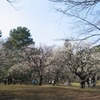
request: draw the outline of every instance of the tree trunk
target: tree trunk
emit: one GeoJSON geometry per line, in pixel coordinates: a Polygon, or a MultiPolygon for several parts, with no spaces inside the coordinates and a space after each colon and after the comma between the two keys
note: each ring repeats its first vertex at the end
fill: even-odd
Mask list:
{"type": "Polygon", "coordinates": [[[85,81],[81,81],[80,84],[80,86],[82,89],[85,88],[85,81]]]}
{"type": "Polygon", "coordinates": [[[83,74],[85,73],[81,72],[76,72],[75,70],[75,75],[77,75],[81,81],[80,84],[80,86],[82,89],[85,88],[86,76],[88,76],[83,74]]]}
{"type": "Polygon", "coordinates": [[[39,84],[37,85],[42,86],[43,79],[41,74],[39,77],[39,84]]]}

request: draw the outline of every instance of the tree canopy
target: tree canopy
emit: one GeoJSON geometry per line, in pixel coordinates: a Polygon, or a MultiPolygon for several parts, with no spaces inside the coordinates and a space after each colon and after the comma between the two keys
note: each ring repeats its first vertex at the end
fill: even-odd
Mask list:
{"type": "Polygon", "coordinates": [[[25,27],[17,27],[17,29],[14,29],[10,30],[10,36],[6,42],[7,43],[4,43],[5,46],[13,49],[19,49],[23,47],[29,46],[30,44],[34,44],[33,39],[31,37],[30,30],[29,30],[25,27]]]}

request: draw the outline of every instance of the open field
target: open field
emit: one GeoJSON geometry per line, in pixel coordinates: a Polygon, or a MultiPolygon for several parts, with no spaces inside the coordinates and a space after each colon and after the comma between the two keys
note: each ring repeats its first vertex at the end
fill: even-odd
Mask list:
{"type": "Polygon", "coordinates": [[[1,83],[0,88],[0,100],[100,100],[100,89],[80,89],[79,87],[75,87],[69,86],[71,87],[63,86],[54,86],[50,85],[52,86],[48,85],[39,86],[27,85],[2,85],[1,83]]]}

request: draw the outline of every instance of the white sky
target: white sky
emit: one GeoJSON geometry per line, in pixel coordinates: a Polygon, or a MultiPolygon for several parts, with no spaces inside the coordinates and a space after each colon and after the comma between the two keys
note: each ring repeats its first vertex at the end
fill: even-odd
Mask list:
{"type": "Polygon", "coordinates": [[[69,23],[69,19],[67,18],[62,18],[62,15],[54,10],[54,4],[50,2],[48,1],[50,0],[21,0],[20,2],[12,4],[15,6],[15,7],[19,9],[19,10],[14,9],[6,0],[0,0],[0,30],[2,31],[3,39],[7,38],[9,35],[9,30],[15,28],[19,26],[26,27],[29,29],[34,41],[35,41],[36,45],[42,44],[51,45],[55,44],[58,45],[62,44],[62,41],[53,41],[56,39],[61,39],[66,37],[70,32],[69,23]]]}

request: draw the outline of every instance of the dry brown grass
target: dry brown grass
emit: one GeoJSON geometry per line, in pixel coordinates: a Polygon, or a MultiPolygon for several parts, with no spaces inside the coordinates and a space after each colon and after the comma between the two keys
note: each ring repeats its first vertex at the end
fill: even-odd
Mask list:
{"type": "Polygon", "coordinates": [[[50,85],[52,86],[48,85],[41,86],[25,85],[0,85],[0,100],[90,100],[88,99],[95,100],[100,100],[100,89],[81,89],[77,87],[73,87],[69,86],[71,87],[63,86],[54,86],[50,85]]]}

